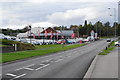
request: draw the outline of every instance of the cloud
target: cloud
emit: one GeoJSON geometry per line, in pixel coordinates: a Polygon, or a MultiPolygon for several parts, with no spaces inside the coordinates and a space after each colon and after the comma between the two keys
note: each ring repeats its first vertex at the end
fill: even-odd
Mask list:
{"type": "Polygon", "coordinates": [[[1,0],[1,2],[29,2],[42,3],[50,3],[63,2],[118,2],[118,0],[23,0],[25,1],[21,0],[1,0]]]}
{"type": "Polygon", "coordinates": [[[72,10],[68,10],[65,12],[57,12],[47,16],[48,21],[52,23],[55,23],[60,25],[65,24],[63,25],[71,24],[69,25],[73,24],[77,24],[81,21],[88,20],[92,20],[98,18],[98,14],[99,14],[96,9],[91,7],[92,8],[85,8],[72,10]]]}
{"type": "Polygon", "coordinates": [[[18,29],[22,29],[26,26],[31,25],[33,27],[50,27],[57,26],[57,24],[53,24],[49,22],[45,21],[46,22],[39,22],[30,24],[20,25],[9,25],[6,27],[0,27],[6,29],[6,28],[15,29],[13,30],[18,29]]]}
{"type": "MultiPolygon", "coordinates": [[[[2,25],[0,24],[0,26],[4,26],[4,27],[7,27],[10,28],[11,25],[11,28],[13,28],[13,26],[15,26],[15,28],[20,28],[20,25],[22,29],[24,26],[21,25],[25,25],[25,24],[28,25],[28,24],[34,24],[36,26],[38,25],[38,26],[65,25],[68,26],[72,24],[83,24],[86,19],[90,21],[93,23],[93,21],[96,22],[97,20],[104,20],[106,22],[106,21],[110,21],[113,22],[114,19],[113,17],[112,18],[109,16],[110,13],[114,11],[112,10],[109,13],[107,13],[108,10],[107,9],[109,7],[113,8],[113,7],[116,7],[117,8],[117,3],[112,2],[110,3],[105,1],[105,2],[96,2],[97,0],[95,2],[90,2],[95,0],[25,0],[23,2],[19,2],[19,0],[14,0],[13,2],[9,2],[7,3],[7,1],[12,1],[12,0],[6,0],[6,2],[2,3],[2,10],[0,10],[0,12],[2,12],[2,15],[0,15],[0,19],[2,19],[2,22],[0,22],[2,25]],[[14,1],[18,1],[18,2],[14,2],[14,1]],[[88,2],[84,2],[84,1],[88,1],[88,2]]],[[[113,1],[113,0],[107,0],[107,1],[113,1]]],[[[103,1],[103,0],[99,0],[99,1],[103,1]]],[[[2,0],[2,1],[5,1],[5,0],[2,0]]]]}
{"type": "Polygon", "coordinates": [[[49,22],[46,21],[44,22],[33,23],[32,26],[34,27],[50,27],[57,26],[57,24],[53,24],[49,22]]]}

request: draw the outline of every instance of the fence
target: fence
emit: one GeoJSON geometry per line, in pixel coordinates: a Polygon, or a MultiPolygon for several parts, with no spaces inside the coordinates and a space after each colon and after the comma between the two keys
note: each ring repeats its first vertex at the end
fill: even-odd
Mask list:
{"type": "Polygon", "coordinates": [[[4,47],[0,47],[0,52],[3,53],[14,52],[15,50],[14,46],[6,46],[4,47]]]}

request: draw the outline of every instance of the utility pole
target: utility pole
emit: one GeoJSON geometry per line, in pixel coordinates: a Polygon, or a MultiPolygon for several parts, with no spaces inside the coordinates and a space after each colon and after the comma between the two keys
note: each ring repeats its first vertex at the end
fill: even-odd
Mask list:
{"type": "MultiPolygon", "coordinates": [[[[45,32],[43,35],[43,45],[44,43],[44,38],[45,32]]],[[[44,28],[42,28],[43,30],[44,32],[44,28]]]]}
{"type": "MultiPolygon", "coordinates": [[[[114,16],[115,26],[115,39],[117,37],[116,30],[116,8],[113,8],[114,12],[114,16]]],[[[110,10],[112,8],[107,8],[110,10]]],[[[111,14],[110,16],[112,16],[111,14]]]]}
{"type": "Polygon", "coordinates": [[[30,42],[32,45],[31,34],[31,27],[32,29],[31,25],[28,25],[28,29],[30,32],[30,42]]]}

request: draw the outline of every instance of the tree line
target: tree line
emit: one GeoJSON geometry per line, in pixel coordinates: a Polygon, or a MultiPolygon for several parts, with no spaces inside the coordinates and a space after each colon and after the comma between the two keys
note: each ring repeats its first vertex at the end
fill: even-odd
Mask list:
{"type": "MultiPolygon", "coordinates": [[[[69,27],[65,26],[54,26],[53,29],[58,30],[73,30],[74,32],[74,34],[75,32],[77,36],[83,37],[83,35],[90,36],[90,33],[93,29],[94,31],[94,32],[98,34],[99,37],[105,37],[116,36],[114,35],[120,36],[120,24],[119,24],[115,22],[114,23],[111,27],[110,22],[103,23],[99,21],[94,24],[90,23],[92,22],[88,23],[87,22],[85,19],[84,25],[70,25],[69,27]]],[[[1,30],[3,34],[13,36],[15,36],[20,33],[24,33],[28,30],[26,26],[25,28],[21,29],[14,30],[7,28],[9,29],[0,29],[1,30]]]]}

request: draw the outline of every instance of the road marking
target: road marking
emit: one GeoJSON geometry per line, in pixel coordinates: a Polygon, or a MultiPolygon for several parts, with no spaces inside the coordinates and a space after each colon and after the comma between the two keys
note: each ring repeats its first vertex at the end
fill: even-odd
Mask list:
{"type": "Polygon", "coordinates": [[[36,64],[32,64],[21,68],[16,69],[15,71],[16,71],[27,68],[28,67],[30,67],[36,64]]]}
{"type": "Polygon", "coordinates": [[[8,73],[5,75],[14,76],[12,77],[18,76],[10,73],[8,73]]]}
{"type": "Polygon", "coordinates": [[[56,62],[62,61],[64,59],[57,59],[59,60],[55,61],[56,62]]]}
{"type": "Polygon", "coordinates": [[[47,59],[49,60],[45,60],[44,62],[48,62],[52,60],[53,59],[47,59]]]}
{"type": "Polygon", "coordinates": [[[50,65],[51,64],[46,64],[48,65],[45,65],[34,70],[39,70],[46,67],[50,65]]]}
{"type": "Polygon", "coordinates": [[[72,56],[67,56],[69,58],[72,56]]]}
{"type": "Polygon", "coordinates": [[[19,68],[14,71],[17,71],[23,69],[23,67],[21,68],[19,68]]]}
{"type": "Polygon", "coordinates": [[[38,64],[41,65],[46,65],[44,64],[38,64]]]}
{"type": "Polygon", "coordinates": [[[34,70],[34,69],[26,67],[26,68],[23,69],[32,70],[30,71],[34,70]]]}
{"type": "Polygon", "coordinates": [[[26,75],[26,73],[23,74],[15,77],[16,78],[10,79],[13,80],[19,78],[26,75]]]}
{"type": "Polygon", "coordinates": [[[32,65],[36,65],[34,64],[32,64],[30,65],[29,65],[23,68],[34,66],[32,65]]]}

